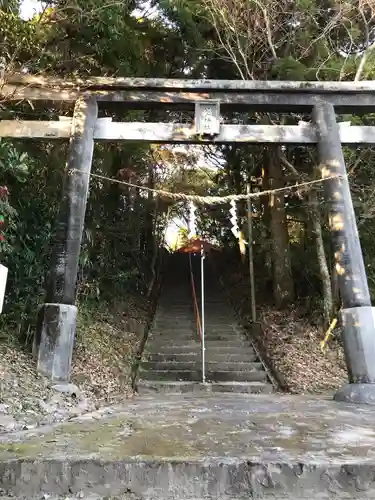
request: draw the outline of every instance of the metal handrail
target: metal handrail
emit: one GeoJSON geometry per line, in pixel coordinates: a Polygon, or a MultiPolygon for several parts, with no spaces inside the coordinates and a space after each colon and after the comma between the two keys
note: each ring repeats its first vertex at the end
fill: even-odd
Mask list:
{"type": "Polygon", "coordinates": [[[199,333],[201,341],[202,341],[202,328],[200,316],[199,312],[199,308],[196,293],[195,282],[193,273],[191,257],[191,253],[188,254],[189,258],[190,273],[192,290],[194,309],[197,325],[197,329],[199,333]]]}
{"type": "Polygon", "coordinates": [[[204,307],[204,263],[204,251],[202,246],[201,251],[201,283],[202,291],[201,289],[202,297],[202,320],[200,316],[198,304],[196,293],[195,284],[191,258],[191,253],[189,253],[189,260],[192,290],[194,306],[197,321],[197,325],[199,332],[201,340],[202,348],[202,381],[204,385],[206,383],[205,362],[205,327],[204,320],[205,322],[204,307]]]}

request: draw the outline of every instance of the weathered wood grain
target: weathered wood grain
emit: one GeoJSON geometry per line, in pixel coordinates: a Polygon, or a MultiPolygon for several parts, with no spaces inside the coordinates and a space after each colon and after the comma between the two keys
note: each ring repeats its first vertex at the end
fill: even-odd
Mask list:
{"type": "MultiPolygon", "coordinates": [[[[218,143],[251,143],[314,144],[318,142],[315,127],[309,123],[299,126],[255,125],[222,125],[219,136],[212,138],[200,138],[195,135],[194,127],[184,124],[146,123],[142,122],[112,122],[109,118],[97,119],[94,134],[95,140],[103,141],[107,140],[136,141],[143,141],[153,143],[206,143],[212,141],[218,143]]],[[[60,121],[16,121],[6,120],[0,121],[0,137],[16,138],[63,139],[69,138],[71,131],[71,119],[65,118],[60,121]]],[[[375,127],[369,126],[348,126],[343,124],[340,128],[340,139],[343,144],[375,144],[375,127]]]]}

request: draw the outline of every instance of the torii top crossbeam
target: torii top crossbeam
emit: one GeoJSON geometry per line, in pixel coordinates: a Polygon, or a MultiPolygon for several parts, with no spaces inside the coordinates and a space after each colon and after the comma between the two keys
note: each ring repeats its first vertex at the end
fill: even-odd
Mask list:
{"type": "MultiPolygon", "coordinates": [[[[100,110],[108,107],[108,111],[122,109],[149,109],[195,110],[195,120],[193,124],[185,123],[115,122],[109,117],[96,119],[94,140],[137,141],[159,143],[246,143],[317,144],[316,130],[313,124],[304,123],[297,125],[267,125],[228,123],[222,123],[220,111],[262,111],[310,113],[317,103],[324,101],[333,105],[336,113],[366,113],[375,111],[375,81],[355,82],[246,81],[226,80],[135,78],[113,78],[103,77],[67,79],[15,73],[5,74],[0,84],[0,101],[32,102],[36,105],[47,107],[56,104],[73,109],[73,104],[82,99],[96,101],[100,110]]],[[[71,134],[72,117],[65,116],[46,121],[34,120],[0,120],[0,137],[23,138],[68,139],[71,134]]],[[[375,127],[371,126],[340,127],[340,139],[343,144],[375,144],[375,127]]]]}
{"type": "Polygon", "coordinates": [[[242,109],[252,109],[268,111],[309,111],[317,101],[323,99],[332,103],[338,112],[367,112],[375,110],[375,81],[351,82],[312,82],[290,81],[251,81],[229,80],[179,79],[140,78],[115,78],[103,77],[64,79],[15,73],[5,75],[0,86],[0,98],[10,100],[51,101],[61,101],[74,102],[81,95],[95,96],[101,106],[111,102],[120,103],[129,108],[146,109],[160,107],[178,109],[193,108],[196,102],[209,99],[217,99],[220,103],[221,108],[242,109]]]}

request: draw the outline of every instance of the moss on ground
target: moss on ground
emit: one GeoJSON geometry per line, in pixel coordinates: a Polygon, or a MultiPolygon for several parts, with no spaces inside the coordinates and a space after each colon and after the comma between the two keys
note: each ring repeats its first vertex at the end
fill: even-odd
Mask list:
{"type": "Polygon", "coordinates": [[[0,460],[19,458],[36,458],[40,457],[47,458],[62,456],[77,457],[84,458],[90,456],[99,456],[103,460],[118,460],[133,457],[157,457],[174,458],[201,456],[202,452],[196,449],[193,442],[184,438],[184,433],[179,434],[177,428],[168,429],[171,433],[158,424],[153,425],[140,423],[125,417],[119,417],[100,422],[81,423],[71,423],[65,424],[50,433],[36,437],[31,437],[21,443],[0,443],[0,460]]]}

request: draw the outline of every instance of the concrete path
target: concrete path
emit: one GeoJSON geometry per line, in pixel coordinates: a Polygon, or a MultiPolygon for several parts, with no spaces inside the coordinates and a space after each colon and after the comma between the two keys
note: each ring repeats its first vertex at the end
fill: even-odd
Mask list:
{"type": "Polygon", "coordinates": [[[7,494],[30,497],[41,494],[65,494],[96,495],[143,500],[244,499],[256,498],[289,499],[375,499],[375,414],[370,407],[359,408],[326,400],[298,396],[218,394],[192,396],[170,395],[138,398],[112,411],[111,415],[91,414],[62,425],[22,432],[0,437],[0,488],[7,494]]]}

